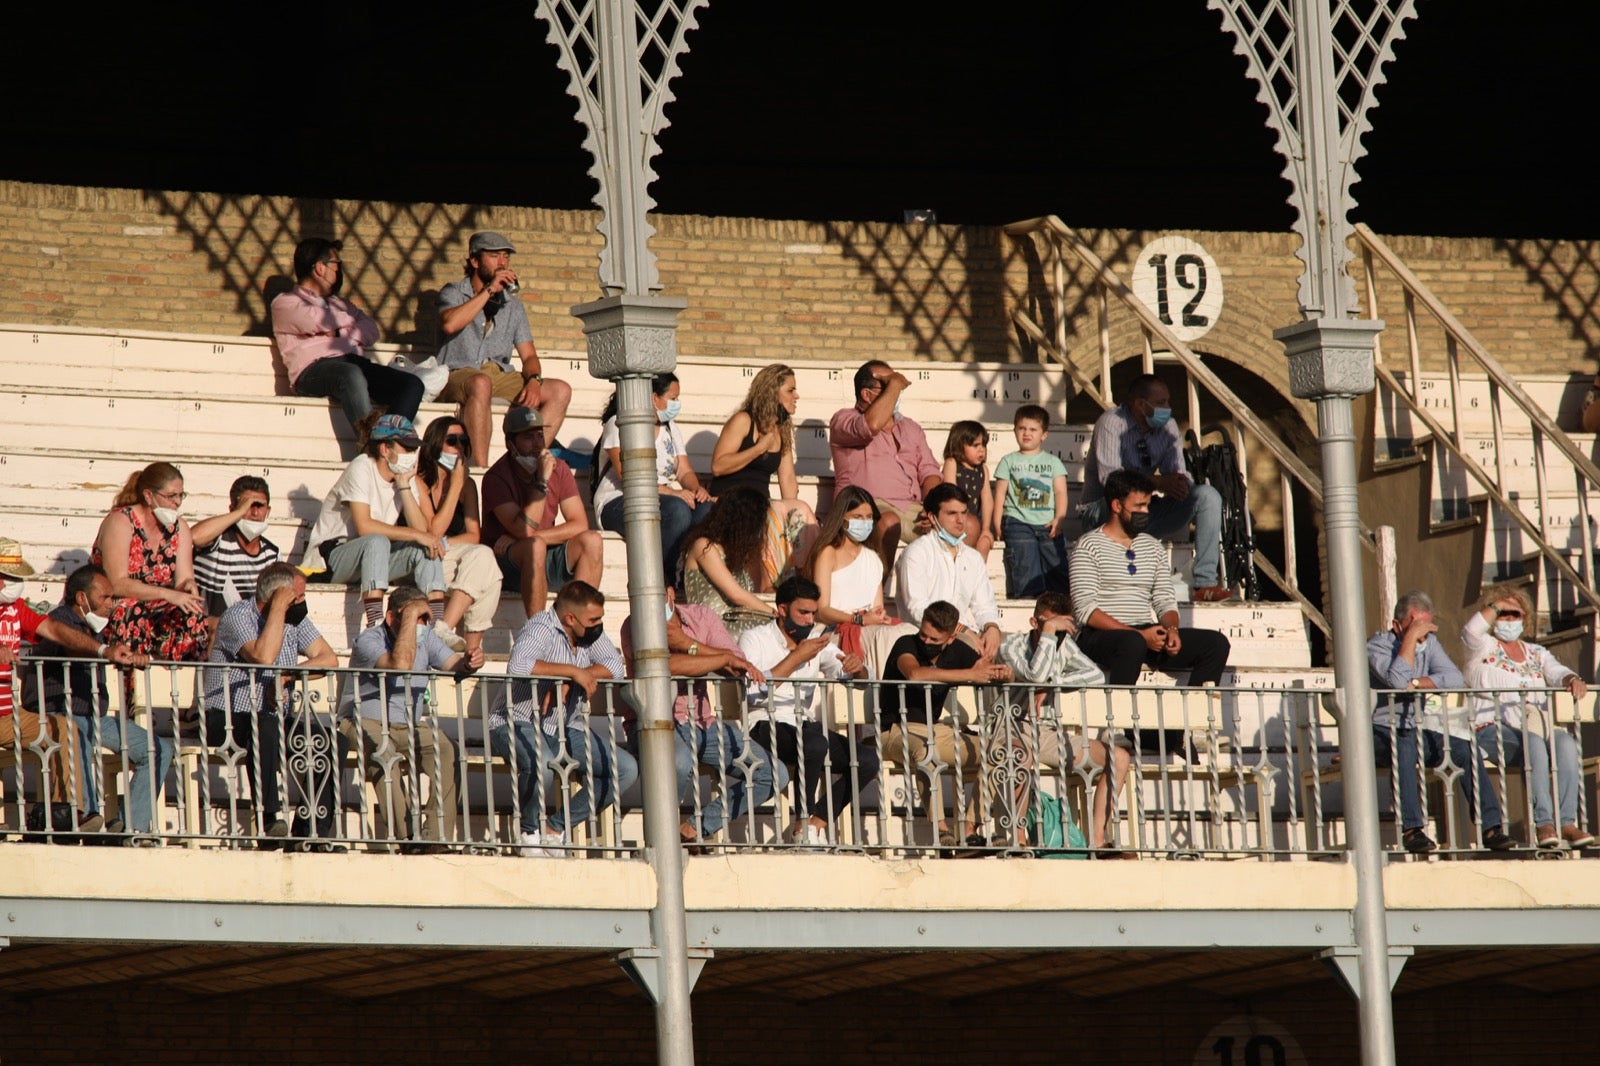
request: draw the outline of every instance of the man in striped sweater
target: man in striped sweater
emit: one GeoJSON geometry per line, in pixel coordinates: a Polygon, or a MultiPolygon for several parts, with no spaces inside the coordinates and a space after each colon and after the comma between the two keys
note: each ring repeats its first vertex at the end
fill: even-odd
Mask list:
{"type": "Polygon", "coordinates": [[[1221,632],[1180,626],[1167,548],[1146,532],[1154,483],[1149,476],[1134,469],[1113,470],[1103,485],[1110,516],[1104,525],[1080,537],[1070,563],[1070,585],[1074,612],[1081,630],[1077,640],[1081,650],[1104,669],[1110,685],[1134,685],[1144,664],[1169,672],[1188,670],[1191,686],[1218,682],[1230,656],[1230,641],[1221,632]]]}

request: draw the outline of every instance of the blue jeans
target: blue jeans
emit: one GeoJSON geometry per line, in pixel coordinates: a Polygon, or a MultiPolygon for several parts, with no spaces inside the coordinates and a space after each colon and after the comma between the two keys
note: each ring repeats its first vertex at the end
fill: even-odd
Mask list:
{"type": "Polygon", "coordinates": [[[338,584],[347,584],[359,577],[361,592],[386,589],[392,580],[407,578],[419,589],[426,592],[444,591],[447,587],[444,577],[442,560],[430,558],[421,546],[410,542],[395,542],[380,533],[348,539],[330,551],[325,561],[329,570],[329,581],[338,584]]]}
{"type": "Polygon", "coordinates": [[[381,404],[391,413],[414,419],[425,391],[422,379],[408,372],[379,364],[358,355],[343,355],[316,360],[304,369],[295,381],[294,390],[297,395],[337,399],[353,426],[368,415],[374,404],[381,404]]]}
{"type": "MultiPolygon", "coordinates": [[[[660,495],[660,532],[664,573],[668,583],[673,585],[683,539],[691,527],[706,517],[713,505],[709,502],[697,504],[692,508],[678,496],[660,495]]],[[[602,529],[620,534],[625,534],[623,497],[617,497],[603,507],[598,517],[602,529]]]]}
{"type": "Polygon", "coordinates": [[[638,764],[634,757],[614,744],[610,736],[592,728],[569,726],[554,736],[546,735],[536,722],[514,722],[516,746],[514,757],[512,751],[512,728],[502,725],[490,730],[491,752],[515,763],[522,832],[532,833],[540,831],[546,792],[555,786],[557,768],[554,762],[564,755],[575,764],[573,772],[583,777],[585,785],[566,805],[558,804],[548,823],[556,830],[565,833],[569,824],[586,821],[592,814],[606,808],[638,780],[638,764]]]}
{"type": "Polygon", "coordinates": [[[1049,537],[1047,525],[1036,525],[1002,515],[1003,561],[1006,578],[1006,594],[1008,598],[1036,598],[1047,590],[1065,593],[1067,589],[1067,554],[1064,536],[1049,537]]]}
{"type": "Polygon", "coordinates": [[[754,792],[753,806],[759,807],[787,784],[787,772],[781,764],[775,764],[767,750],[747,737],[739,727],[727,721],[716,721],[703,728],[686,723],[675,724],[677,787],[680,804],[692,810],[698,787],[696,764],[705,765],[716,772],[722,793],[701,808],[699,829],[702,835],[714,834],[729,821],[737,821],[745,812],[748,794],[754,792]]]}
{"type": "MultiPolygon", "coordinates": [[[[1439,767],[1444,761],[1444,735],[1432,730],[1396,729],[1392,748],[1389,726],[1374,723],[1374,753],[1376,766],[1394,768],[1398,784],[1402,830],[1421,829],[1424,825],[1418,772],[1418,766],[1439,767]]],[[[1455,737],[1449,737],[1450,762],[1453,766],[1465,770],[1476,765],[1476,773],[1463,775],[1461,779],[1470,809],[1476,811],[1475,818],[1483,831],[1502,825],[1503,818],[1498,797],[1488,770],[1482,766],[1481,756],[1475,760],[1470,741],[1455,737]]]]}
{"type": "MultiPolygon", "coordinates": [[[[1501,723],[1479,728],[1477,735],[1480,752],[1503,766],[1521,764],[1524,768],[1536,825],[1554,825],[1550,775],[1550,753],[1545,738],[1529,733],[1524,744],[1523,730],[1501,723]]],[[[1578,788],[1581,781],[1581,760],[1577,742],[1564,730],[1556,730],[1555,739],[1560,826],[1577,825],[1578,788]]]]}
{"type": "MultiPolygon", "coordinates": [[[[1149,534],[1158,539],[1170,539],[1185,532],[1192,522],[1194,526],[1193,588],[1211,587],[1218,584],[1221,528],[1221,497],[1213,487],[1204,484],[1194,486],[1186,500],[1180,501],[1169,495],[1154,496],[1151,501],[1149,534]]],[[[1103,524],[1109,520],[1109,503],[1102,497],[1092,503],[1084,505],[1082,517],[1086,529],[1103,524]]]]}
{"type": "Polygon", "coordinates": [[[166,778],[174,755],[173,744],[164,738],[153,736],[135,722],[123,722],[116,716],[94,717],[74,714],[72,720],[78,734],[87,811],[102,811],[97,783],[98,748],[103,747],[121,755],[124,740],[127,746],[127,759],[132,768],[129,803],[128,828],[136,833],[152,830],[156,797],[166,778]],[[153,775],[151,769],[151,742],[155,745],[156,765],[153,775]]]}

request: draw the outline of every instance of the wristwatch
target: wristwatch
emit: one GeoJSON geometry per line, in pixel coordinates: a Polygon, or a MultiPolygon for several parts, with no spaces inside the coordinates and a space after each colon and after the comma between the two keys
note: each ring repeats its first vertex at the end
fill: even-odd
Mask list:
{"type": "Polygon", "coordinates": [[[699,642],[692,642],[687,650],[687,654],[691,656],[698,656],[699,642]]]}

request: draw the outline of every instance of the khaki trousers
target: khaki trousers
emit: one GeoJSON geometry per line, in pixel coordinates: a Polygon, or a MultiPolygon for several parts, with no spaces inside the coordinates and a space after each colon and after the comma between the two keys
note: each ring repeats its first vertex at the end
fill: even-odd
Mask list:
{"type": "Polygon", "coordinates": [[[404,767],[429,778],[432,791],[422,813],[420,832],[412,825],[416,839],[453,842],[459,839],[459,806],[456,750],[452,742],[433,723],[397,724],[364,717],[354,720],[346,719],[338,725],[342,738],[360,752],[366,780],[378,786],[378,804],[373,816],[378,835],[393,838],[406,837],[412,816],[410,778],[404,767]]]}

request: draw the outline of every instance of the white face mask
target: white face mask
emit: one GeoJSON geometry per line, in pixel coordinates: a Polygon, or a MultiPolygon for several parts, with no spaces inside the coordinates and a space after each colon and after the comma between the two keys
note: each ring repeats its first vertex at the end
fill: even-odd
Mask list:
{"type": "Polygon", "coordinates": [[[874,523],[870,518],[854,518],[846,520],[846,533],[853,542],[864,543],[871,534],[874,523]]]}
{"type": "Polygon", "coordinates": [[[674,616],[674,609],[671,603],[665,605],[665,620],[670,623],[674,616]]]}
{"type": "Polygon", "coordinates": [[[0,604],[9,604],[16,601],[20,597],[25,584],[20,580],[6,579],[0,581],[0,604]]]}
{"type": "Polygon", "coordinates": [[[410,474],[415,471],[418,460],[417,452],[402,452],[393,458],[386,461],[391,472],[398,475],[410,474]]]}
{"type": "Polygon", "coordinates": [[[453,453],[441,453],[438,458],[438,465],[446,471],[453,471],[456,467],[459,461],[459,456],[453,453]]]}
{"type": "Polygon", "coordinates": [[[155,518],[162,527],[169,530],[175,528],[180,516],[179,510],[174,508],[156,507],[151,509],[155,518]]]}
{"type": "Polygon", "coordinates": [[[94,633],[98,634],[102,632],[109,623],[109,618],[97,614],[92,611],[86,611],[84,615],[84,619],[94,633]]]}
{"type": "Polygon", "coordinates": [[[541,455],[537,454],[533,455],[528,455],[516,454],[515,459],[518,465],[526,472],[531,474],[535,473],[539,470],[541,463],[541,455]]]}
{"type": "Polygon", "coordinates": [[[268,528],[268,523],[264,521],[255,521],[246,519],[238,522],[236,527],[246,540],[253,541],[264,535],[268,528]]]}

